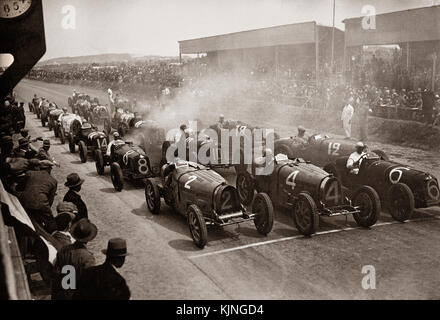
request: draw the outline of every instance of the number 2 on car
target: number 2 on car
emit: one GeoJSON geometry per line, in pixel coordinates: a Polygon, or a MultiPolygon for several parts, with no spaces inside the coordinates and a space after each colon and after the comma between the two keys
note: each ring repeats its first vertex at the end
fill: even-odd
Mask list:
{"type": "Polygon", "coordinates": [[[196,180],[198,178],[195,176],[190,176],[188,180],[185,184],[184,187],[187,189],[191,189],[191,188],[190,184],[196,180]]]}

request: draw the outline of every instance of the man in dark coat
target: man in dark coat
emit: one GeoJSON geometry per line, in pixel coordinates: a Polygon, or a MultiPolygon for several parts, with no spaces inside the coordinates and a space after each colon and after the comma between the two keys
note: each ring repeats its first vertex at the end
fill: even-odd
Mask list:
{"type": "Polygon", "coordinates": [[[93,240],[96,236],[98,231],[96,225],[92,224],[88,219],[82,219],[72,226],[71,231],[72,237],[76,240],[75,243],[65,246],[57,253],[54,269],[55,269],[52,285],[52,300],[70,300],[78,286],[78,282],[81,278],[85,270],[95,265],[95,259],[92,253],[87,248],[87,243],[93,240]],[[75,278],[76,282],[73,287],[67,288],[63,288],[63,277],[68,276],[62,272],[64,266],[72,266],[75,271],[75,278]]]}
{"type": "Polygon", "coordinates": [[[67,176],[67,180],[65,186],[69,188],[69,190],[66,194],[63,200],[65,202],[71,202],[77,207],[78,211],[75,218],[73,222],[74,223],[78,221],[83,218],[88,218],[88,212],[87,207],[81,197],[78,193],[81,189],[81,187],[84,182],[84,180],[79,177],[77,173],[72,173],[67,176]]]}
{"type": "Polygon", "coordinates": [[[130,291],[124,278],[119,273],[117,269],[122,267],[125,261],[125,257],[128,256],[126,242],[124,239],[116,238],[109,240],[107,249],[101,251],[107,256],[104,264],[85,270],[78,283],[77,291],[75,293],[73,297],[74,300],[128,300],[130,297],[130,291]]]}
{"type": "Polygon", "coordinates": [[[26,176],[24,190],[17,195],[23,207],[26,211],[34,220],[42,225],[45,230],[49,233],[56,231],[56,223],[51,210],[57,188],[57,180],[52,177],[50,173],[51,171],[51,165],[45,161],[40,164],[40,171],[27,171],[26,176]]]}

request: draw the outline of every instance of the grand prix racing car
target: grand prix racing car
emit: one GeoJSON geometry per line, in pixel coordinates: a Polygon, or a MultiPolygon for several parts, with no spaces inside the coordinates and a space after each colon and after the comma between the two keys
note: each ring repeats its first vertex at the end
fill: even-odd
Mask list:
{"type": "Polygon", "coordinates": [[[207,225],[224,226],[253,220],[256,228],[260,234],[267,235],[273,228],[273,208],[267,198],[263,196],[260,204],[251,214],[241,205],[237,189],[227,184],[225,179],[213,170],[198,164],[180,160],[176,163],[164,165],[160,178],[147,179],[145,190],[146,201],[149,209],[153,214],[160,214],[161,198],[176,211],[187,217],[188,224],[192,238],[197,247],[203,249],[208,240],[207,233],[207,225]]]}
{"type": "Polygon", "coordinates": [[[352,215],[359,226],[370,227],[377,222],[381,210],[379,197],[373,188],[366,186],[358,186],[350,200],[343,194],[341,184],[337,178],[317,167],[301,159],[290,160],[286,155],[279,154],[273,160],[273,170],[270,174],[256,175],[256,165],[251,166],[251,170],[239,173],[236,182],[241,201],[244,205],[249,205],[254,198],[255,190],[259,193],[252,206],[258,205],[262,195],[269,198],[275,205],[286,209],[291,213],[296,227],[300,233],[307,236],[313,234],[319,226],[319,216],[331,217],[345,215],[352,215]]]}
{"type": "Polygon", "coordinates": [[[415,208],[423,208],[440,205],[440,194],[438,180],[431,174],[414,169],[409,166],[400,164],[396,162],[381,160],[377,154],[373,153],[366,153],[361,162],[358,174],[352,174],[346,166],[348,157],[338,159],[335,166],[331,168],[330,172],[336,176],[348,190],[353,190],[357,188],[361,185],[367,185],[373,188],[380,196],[383,206],[386,207],[394,219],[401,222],[409,220],[415,208]]]}

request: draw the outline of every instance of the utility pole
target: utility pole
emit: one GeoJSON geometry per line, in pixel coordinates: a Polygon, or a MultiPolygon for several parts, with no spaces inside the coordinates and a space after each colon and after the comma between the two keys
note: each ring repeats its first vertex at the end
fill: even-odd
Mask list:
{"type": "Polygon", "coordinates": [[[334,72],[334,56],[335,38],[335,8],[336,0],[333,0],[333,16],[332,33],[332,38],[331,55],[331,74],[335,73],[334,72]]]}

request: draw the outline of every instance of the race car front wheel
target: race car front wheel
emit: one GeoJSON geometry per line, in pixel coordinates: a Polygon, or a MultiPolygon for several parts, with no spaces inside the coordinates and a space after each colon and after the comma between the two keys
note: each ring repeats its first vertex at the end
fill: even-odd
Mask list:
{"type": "Polygon", "coordinates": [[[79,150],[80,158],[82,163],[86,163],[87,161],[87,151],[88,153],[87,147],[84,142],[85,141],[79,141],[79,150]]]}
{"type": "Polygon", "coordinates": [[[111,179],[114,187],[117,192],[118,192],[122,191],[124,185],[123,176],[122,170],[117,162],[115,162],[111,164],[111,179]]]}
{"type": "Polygon", "coordinates": [[[152,214],[156,215],[160,213],[160,209],[161,201],[159,190],[156,184],[154,183],[149,179],[147,179],[146,182],[145,191],[145,195],[147,206],[149,210],[152,214]]]}
{"type": "Polygon", "coordinates": [[[388,191],[388,208],[392,217],[397,221],[401,222],[405,222],[406,220],[410,219],[414,210],[415,204],[414,196],[410,188],[405,184],[401,183],[397,183],[390,187],[388,191]]]}
{"type": "Polygon", "coordinates": [[[100,150],[96,150],[95,153],[95,164],[98,175],[103,175],[104,173],[105,168],[104,163],[102,152],[100,150]]]}
{"type": "Polygon", "coordinates": [[[65,144],[65,136],[64,129],[60,127],[59,130],[59,135],[61,143],[61,144],[65,144]]]}
{"type": "Polygon", "coordinates": [[[315,202],[309,194],[305,193],[300,193],[297,200],[295,202],[293,216],[294,222],[297,229],[301,234],[305,236],[309,236],[315,233],[315,217],[317,214],[317,207],[315,202]]]}
{"type": "Polygon", "coordinates": [[[239,194],[240,200],[241,203],[246,206],[251,204],[254,197],[255,191],[253,180],[249,173],[245,172],[241,172],[243,173],[238,174],[236,180],[236,186],[239,194]]]}
{"type": "Polygon", "coordinates": [[[69,142],[69,149],[70,153],[75,153],[76,149],[75,151],[76,147],[75,144],[73,140],[73,138],[70,134],[68,138],[69,142]]]}
{"type": "Polygon", "coordinates": [[[188,224],[193,241],[198,248],[203,249],[207,243],[207,229],[206,225],[205,220],[200,209],[195,205],[190,205],[187,211],[188,224]]]}
{"type": "Polygon", "coordinates": [[[376,191],[372,188],[368,186],[363,186],[358,190],[354,193],[352,204],[359,209],[360,213],[355,213],[353,216],[355,220],[359,226],[367,228],[375,224],[380,216],[381,208],[380,200],[379,196],[376,191]]]}
{"type": "Polygon", "coordinates": [[[272,202],[269,196],[265,193],[259,193],[255,198],[252,208],[252,212],[256,215],[254,222],[256,228],[259,233],[265,236],[270,233],[273,227],[274,219],[274,210],[272,202]]]}

